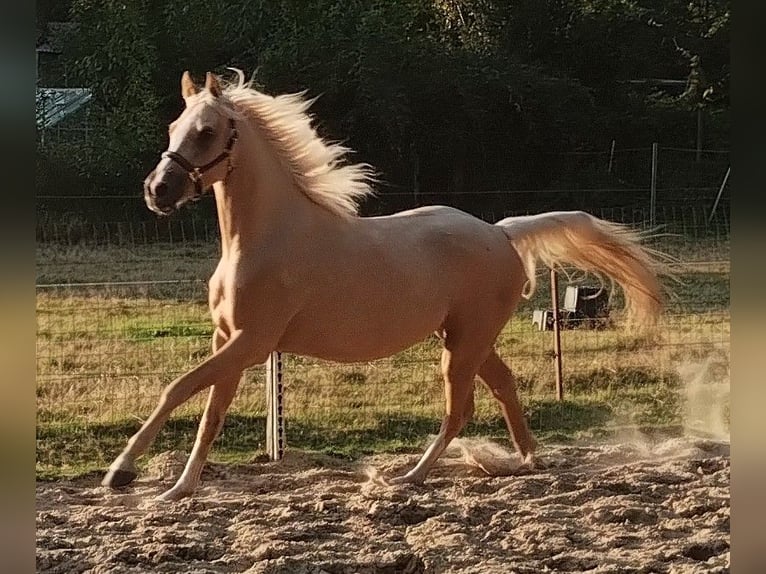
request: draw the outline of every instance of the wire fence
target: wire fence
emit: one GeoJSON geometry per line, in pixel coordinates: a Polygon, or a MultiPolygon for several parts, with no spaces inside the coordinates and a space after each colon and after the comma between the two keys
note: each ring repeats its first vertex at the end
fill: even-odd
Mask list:
{"type": "MultiPolygon", "coordinates": [[[[551,310],[550,286],[543,276],[533,300],[523,302],[500,336],[496,348],[514,370],[527,417],[535,432],[590,432],[607,424],[649,424],[706,417],[688,411],[691,404],[719,404],[729,384],[729,256],[730,242],[728,152],[659,147],[653,164],[651,147],[619,150],[613,144],[608,151],[557,153],[539,189],[508,187],[444,194],[387,186],[362,210],[369,216],[430,204],[450,204],[491,222],[507,217],[560,209],[583,209],[598,217],[657,234],[649,244],[678,258],[683,265],[655,340],[643,340],[621,330],[616,322],[594,329],[582,326],[561,332],[561,353],[565,402],[556,401],[553,335],[532,323],[535,310],[551,310]],[[704,393],[693,401],[689,393],[704,393]]],[[[219,237],[214,202],[209,196],[167,219],[150,216],[139,193],[132,195],[37,196],[37,328],[38,467],[58,470],[79,460],[104,466],[153,409],[164,386],[209,355],[212,330],[207,307],[207,281],[219,259],[219,237]]],[[[395,356],[370,363],[342,365],[284,355],[284,405],[287,445],[328,450],[390,450],[421,443],[438,430],[444,404],[438,341],[430,339],[395,356]]],[[[254,452],[266,446],[266,374],[264,366],[246,371],[216,452],[254,452]]],[[[158,448],[189,448],[205,399],[199,395],[179,410],[159,438],[158,448]]],[[[476,415],[466,432],[507,438],[498,408],[480,384],[477,388],[476,415]]],[[[594,285],[589,277],[560,277],[560,300],[567,285],[594,285]]],[[[620,309],[619,293],[610,308],[620,309]]]]}
{"type": "MultiPolygon", "coordinates": [[[[207,279],[218,261],[217,229],[189,222],[166,219],[144,224],[107,223],[78,238],[51,225],[38,245],[37,320],[38,459],[45,468],[66,464],[66,455],[59,451],[61,436],[76,444],[96,442],[115,434],[122,442],[153,409],[164,386],[209,355],[212,330],[207,308],[207,279]]],[[[656,340],[641,340],[612,325],[597,329],[575,328],[561,332],[565,398],[601,397],[562,405],[556,403],[552,334],[532,324],[533,312],[551,308],[549,284],[541,277],[533,300],[523,302],[497,342],[498,350],[514,369],[529,421],[534,430],[586,430],[615,420],[627,424],[649,424],[663,419],[669,408],[682,417],[684,406],[677,392],[698,380],[728,382],[729,358],[729,210],[721,210],[712,218],[698,205],[660,209],[667,234],[656,238],[653,245],[681,259],[683,268],[656,340]],[[637,393],[648,393],[641,413],[622,403],[637,393]]],[[[284,377],[287,444],[309,448],[395,449],[421,440],[437,431],[443,408],[443,387],[439,366],[440,343],[431,339],[390,358],[367,363],[342,365],[285,355],[284,377]]],[[[265,369],[261,366],[246,371],[217,449],[258,451],[264,447],[266,406],[265,369]]],[[[159,447],[188,448],[194,436],[193,426],[205,403],[200,395],[176,412],[159,447]]],[[[477,386],[477,412],[467,432],[507,437],[497,406],[481,386],[477,386]]],[[[648,210],[609,208],[593,211],[598,216],[648,229],[648,210]]],[[[566,285],[594,285],[586,276],[561,277],[560,294],[566,285]]],[[[93,457],[103,465],[115,454],[102,445],[93,457]]],[[[618,294],[612,307],[621,307],[618,294]]]]}
{"type": "MultiPolygon", "coordinates": [[[[173,299],[168,299],[170,283],[73,286],[41,286],[38,290],[38,423],[86,436],[106,426],[132,423],[136,427],[153,409],[164,386],[209,355],[211,330],[203,300],[205,288],[202,283],[177,284],[173,299]]],[[[284,409],[287,421],[286,444],[322,448],[335,444],[362,443],[393,444],[436,432],[443,408],[443,388],[439,366],[439,346],[437,340],[429,340],[391,358],[372,362],[342,365],[291,356],[284,357],[284,409]]],[[[602,330],[574,329],[561,332],[565,397],[630,389],[676,388],[695,379],[727,381],[729,364],[729,316],[725,298],[726,276],[709,273],[706,293],[698,294],[696,303],[704,312],[675,312],[664,316],[659,339],[648,344],[610,327],[602,330]],[[678,368],[697,369],[688,379],[678,368]]],[[[552,332],[539,330],[531,323],[533,307],[550,307],[543,293],[517,312],[496,344],[501,354],[513,367],[533,430],[565,429],[572,422],[555,404],[552,332]]],[[[258,436],[251,449],[263,448],[266,410],[265,370],[261,366],[247,371],[232,409],[234,416],[251,422],[250,433],[258,436]]],[[[474,432],[503,434],[499,414],[488,394],[478,387],[474,432]]],[[[672,395],[664,393],[656,397],[657,404],[644,413],[626,413],[622,423],[653,423],[665,408],[681,408],[672,395]]],[[[203,397],[196,397],[175,414],[196,417],[203,408],[203,397]]],[[[615,414],[595,406],[586,419],[597,427],[615,414]]],[[[194,436],[184,424],[169,427],[177,440],[188,440],[194,436]]],[[[231,437],[225,433],[221,440],[225,447],[231,437]]]]}
{"type": "MultiPolygon", "coordinates": [[[[706,233],[705,219],[715,219],[715,226],[728,226],[730,187],[726,184],[730,153],[724,150],[700,150],[658,146],[655,155],[653,147],[621,149],[614,146],[601,151],[579,151],[541,154],[537,178],[531,183],[500,175],[482,187],[465,184],[421,189],[413,175],[414,184],[404,187],[383,182],[378,185],[378,194],[362,206],[364,215],[379,215],[430,204],[453,205],[489,222],[511,215],[556,210],[583,209],[606,219],[642,226],[652,223],[669,226],[669,231],[688,235],[706,233]]],[[[142,196],[141,181],[135,181],[135,194],[95,193],[54,195],[42,194],[37,196],[36,238],[41,242],[136,245],[162,241],[185,243],[189,241],[214,241],[218,234],[215,206],[210,194],[171,218],[157,219],[147,210],[142,196]]]]}
{"type": "MultiPolygon", "coordinates": [[[[208,205],[193,206],[198,217],[184,217],[156,218],[145,221],[85,221],[75,218],[70,218],[63,221],[39,221],[36,230],[37,242],[44,244],[69,245],[108,245],[131,246],[148,245],[159,242],[167,242],[173,245],[186,245],[190,243],[216,243],[219,237],[217,220],[207,215],[214,210],[213,198],[207,198],[208,205]]],[[[711,213],[712,198],[709,205],[691,202],[681,205],[658,205],[654,217],[656,226],[666,233],[681,235],[688,240],[694,238],[710,238],[711,234],[718,235],[719,240],[728,239],[728,230],[730,226],[728,204],[711,213]]],[[[651,215],[648,207],[611,207],[585,210],[600,218],[623,223],[645,230],[651,227],[651,215]]],[[[476,215],[486,221],[494,222],[506,217],[530,214],[531,210],[486,210],[478,210],[476,215]]],[[[96,203],[116,202],[125,203],[140,203],[140,208],[145,209],[142,199],[118,197],[90,198],[96,203]]]]}

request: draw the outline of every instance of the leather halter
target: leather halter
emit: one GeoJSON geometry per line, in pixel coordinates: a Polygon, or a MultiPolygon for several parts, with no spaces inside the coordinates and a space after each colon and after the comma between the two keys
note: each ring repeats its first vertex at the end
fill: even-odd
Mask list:
{"type": "Polygon", "coordinates": [[[231,132],[223,151],[219,155],[209,162],[201,166],[195,166],[178,152],[168,150],[162,153],[161,157],[170,159],[176,163],[186,171],[190,179],[194,185],[195,193],[193,200],[199,199],[203,195],[202,180],[204,173],[215,167],[224,160],[228,160],[227,175],[234,169],[231,160],[231,153],[234,145],[238,138],[238,133],[234,120],[230,118],[229,125],[231,132]]]}

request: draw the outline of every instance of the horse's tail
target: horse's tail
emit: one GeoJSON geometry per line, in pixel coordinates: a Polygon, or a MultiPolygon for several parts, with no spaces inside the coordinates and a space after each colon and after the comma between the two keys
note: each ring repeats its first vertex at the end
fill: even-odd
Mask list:
{"type": "Polygon", "coordinates": [[[541,260],[547,267],[556,268],[567,264],[597,275],[600,279],[604,275],[617,282],[624,290],[628,323],[636,325],[651,325],[656,322],[662,307],[662,290],[658,279],[658,275],[673,275],[666,263],[670,258],[664,254],[641,245],[642,235],[624,225],[608,222],[581,211],[553,212],[530,216],[510,217],[498,222],[521,258],[528,281],[522,295],[528,299],[534,292],[537,261],[541,260]]]}

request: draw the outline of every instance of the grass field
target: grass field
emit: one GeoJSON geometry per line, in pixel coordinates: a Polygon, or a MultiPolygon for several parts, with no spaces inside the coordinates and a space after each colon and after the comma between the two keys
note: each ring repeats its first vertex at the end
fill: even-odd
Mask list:
{"type": "MultiPolygon", "coordinates": [[[[208,355],[212,330],[207,313],[205,279],[216,265],[216,245],[155,245],[136,247],[38,246],[38,267],[38,286],[37,315],[38,476],[42,478],[78,474],[107,466],[155,405],[163,386],[208,355]],[[51,285],[61,283],[89,284],[76,287],[51,285]]],[[[562,336],[565,401],[555,401],[551,332],[534,331],[531,320],[532,309],[549,307],[549,288],[544,278],[534,299],[524,303],[502,333],[497,347],[516,372],[523,403],[532,426],[542,440],[564,440],[622,432],[626,429],[659,429],[676,433],[691,425],[701,432],[715,432],[728,424],[729,336],[728,243],[712,246],[678,241],[664,249],[688,261],[705,262],[685,267],[656,338],[642,340],[617,328],[564,330],[562,336]]],[[[288,446],[354,457],[362,453],[418,449],[438,429],[443,407],[438,341],[429,340],[389,359],[363,364],[337,365],[295,357],[285,357],[285,405],[288,446]]],[[[247,460],[262,452],[265,441],[265,397],[263,368],[249,370],[212,457],[219,460],[247,460]]],[[[181,408],[163,431],[153,450],[190,449],[204,396],[181,408]]],[[[507,441],[507,434],[495,404],[478,384],[476,417],[465,433],[507,441]]]]}

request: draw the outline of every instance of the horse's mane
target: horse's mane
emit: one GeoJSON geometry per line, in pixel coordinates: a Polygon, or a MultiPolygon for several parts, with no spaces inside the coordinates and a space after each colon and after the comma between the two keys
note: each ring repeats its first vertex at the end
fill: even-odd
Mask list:
{"type": "Polygon", "coordinates": [[[307,99],[304,92],[272,96],[261,93],[251,87],[251,82],[245,82],[243,74],[239,72],[239,81],[223,85],[223,97],[214,101],[230,102],[235,114],[255,121],[258,127],[275,148],[292,174],[297,187],[314,202],[341,216],[352,216],[357,215],[359,200],[374,193],[371,183],[375,182],[374,171],[369,164],[362,163],[352,164],[344,162],[349,149],[339,144],[325,141],[317,133],[312,124],[312,117],[306,112],[316,99],[307,99]]]}

